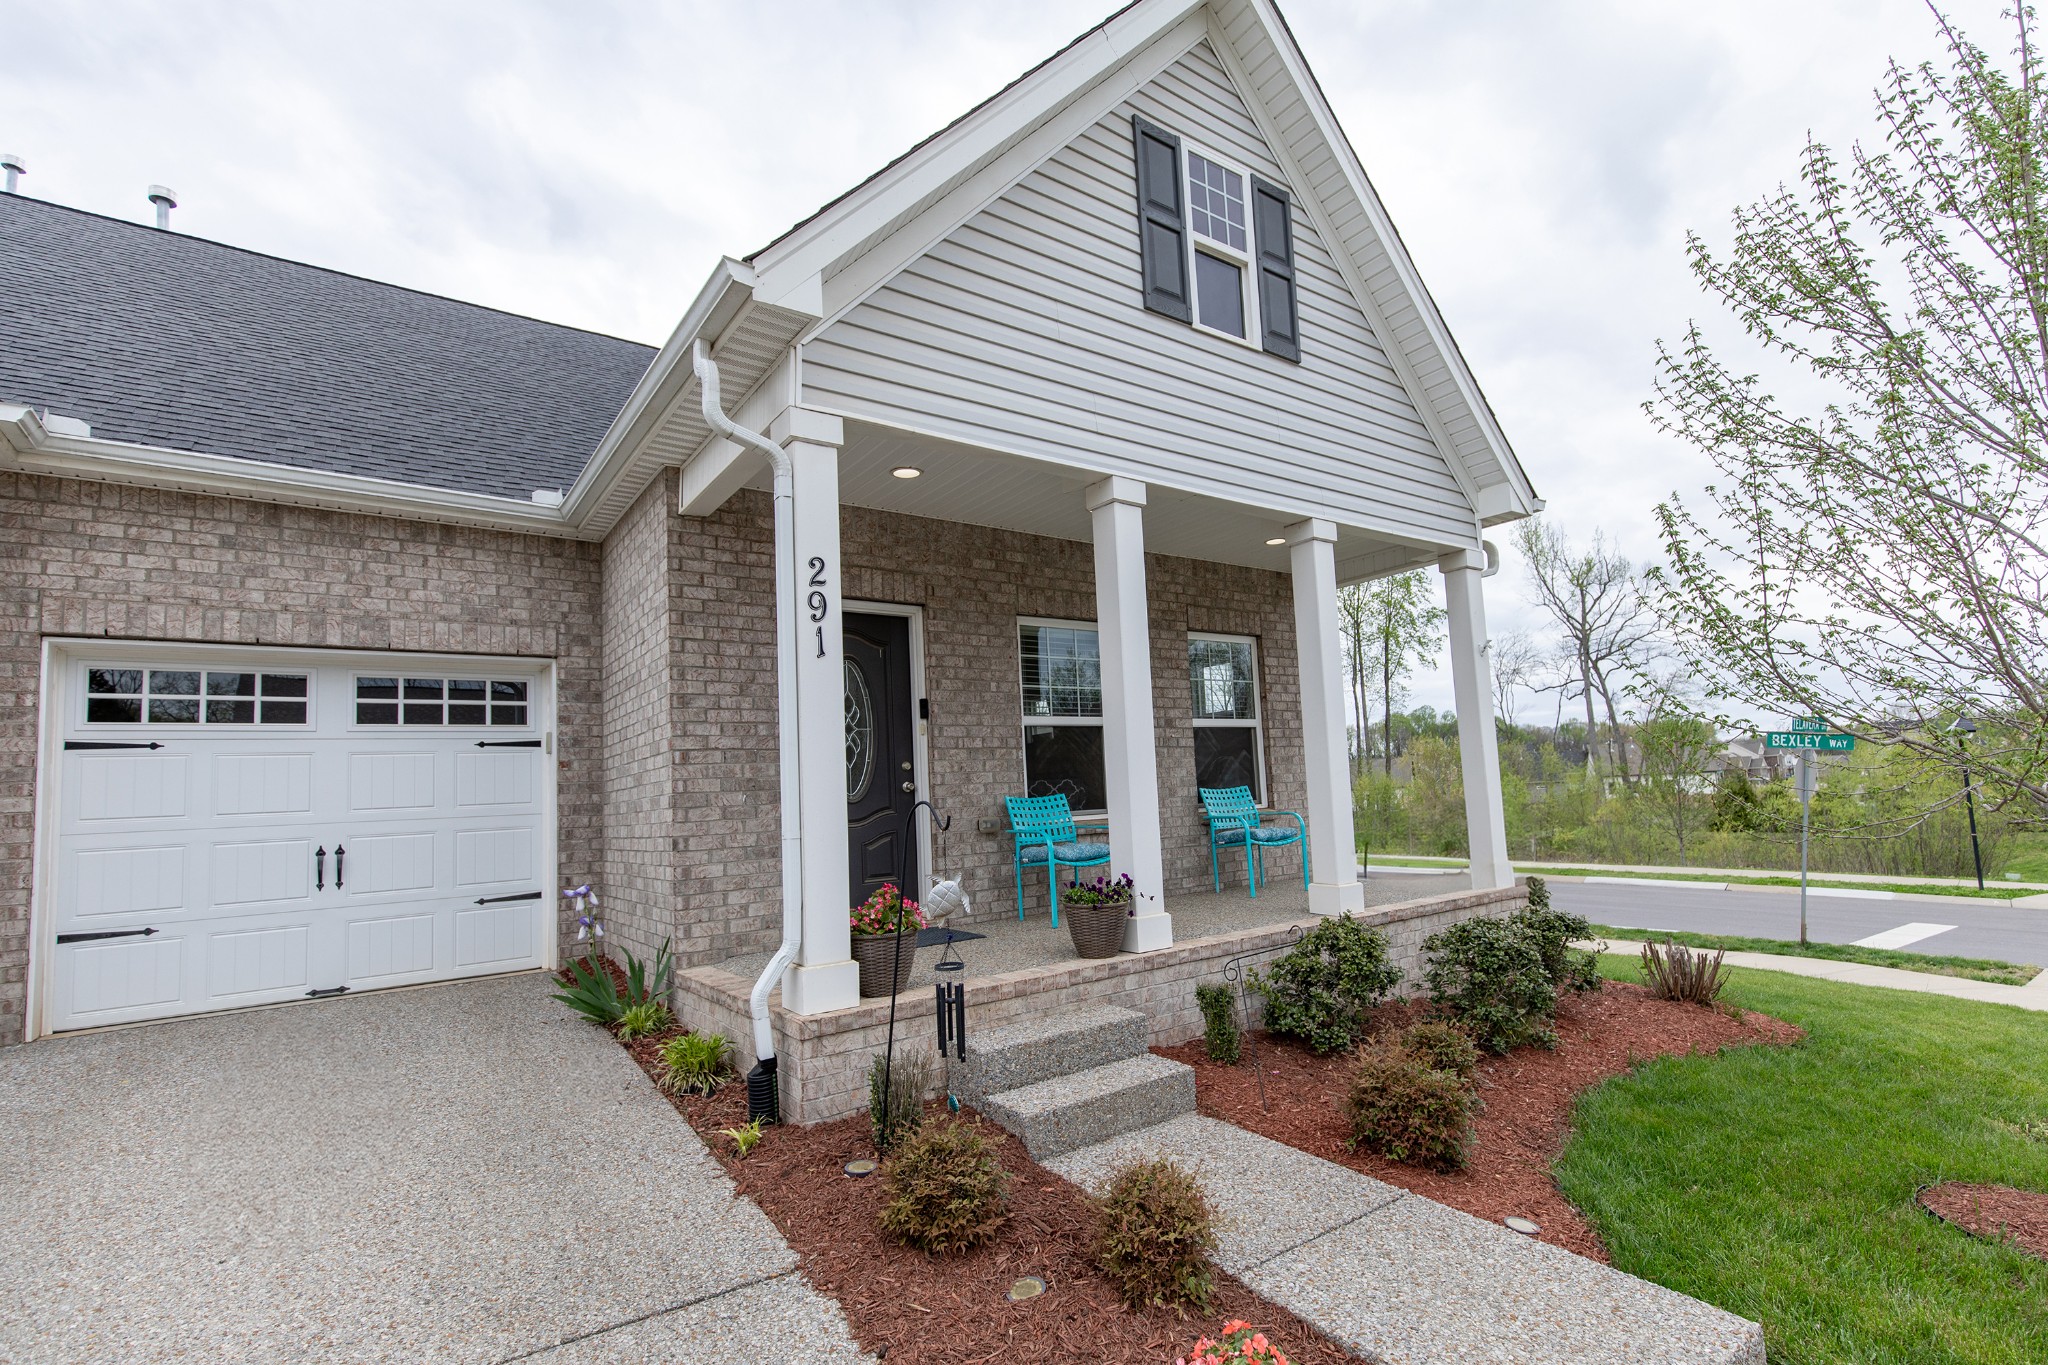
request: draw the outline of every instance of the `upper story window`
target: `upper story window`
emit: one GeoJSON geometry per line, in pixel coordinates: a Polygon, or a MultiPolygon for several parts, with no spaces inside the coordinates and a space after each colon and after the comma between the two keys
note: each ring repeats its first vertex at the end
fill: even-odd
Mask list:
{"type": "Polygon", "coordinates": [[[308,674],[188,668],[90,667],[86,671],[87,691],[85,720],[90,724],[104,724],[299,725],[308,722],[308,674]]]}
{"type": "Polygon", "coordinates": [[[1141,269],[1145,308],[1210,332],[1239,340],[1284,359],[1301,360],[1291,197],[1286,190],[1208,150],[1184,143],[1179,136],[1134,116],[1141,269]]]}

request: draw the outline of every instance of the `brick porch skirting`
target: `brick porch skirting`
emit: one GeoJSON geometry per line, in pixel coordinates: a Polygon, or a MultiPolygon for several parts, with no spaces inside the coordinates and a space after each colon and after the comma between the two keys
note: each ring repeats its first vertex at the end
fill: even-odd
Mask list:
{"type": "MultiPolygon", "coordinates": [[[[1108,1004],[1141,1011],[1150,1019],[1153,1045],[1173,1045],[1201,1035],[1203,1022],[1194,995],[1197,984],[1221,981],[1224,964],[1231,958],[1285,947],[1297,933],[1318,922],[1312,917],[1182,942],[1157,952],[1098,960],[1073,959],[967,981],[968,1034],[1066,1009],[1108,1004]]],[[[770,1005],[777,1047],[782,1113],[785,1121],[809,1125],[865,1112],[867,1067],[886,1042],[890,1004],[884,999],[821,1015],[799,1016],[782,1009],[778,991],[770,1005]]],[[[1508,914],[1526,904],[1526,889],[1518,887],[1428,897],[1368,910],[1357,918],[1387,934],[1393,959],[1405,972],[1401,992],[1419,990],[1424,939],[1465,918],[1508,914]]],[[[672,999],[677,1019],[693,1030],[719,1032],[731,1041],[742,1072],[756,1062],[748,998],[753,982],[716,966],[679,972],[672,999]]],[[[930,1052],[935,1042],[934,999],[920,988],[897,998],[896,1046],[930,1052]]]]}

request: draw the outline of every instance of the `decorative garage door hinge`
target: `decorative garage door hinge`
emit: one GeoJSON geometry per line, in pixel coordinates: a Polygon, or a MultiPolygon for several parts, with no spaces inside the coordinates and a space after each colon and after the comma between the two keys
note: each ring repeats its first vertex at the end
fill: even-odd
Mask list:
{"type": "Polygon", "coordinates": [[[106,931],[63,933],[57,934],[56,941],[59,945],[82,942],[139,936],[150,936],[160,932],[153,927],[147,928],[116,931],[106,931]]]}
{"type": "Polygon", "coordinates": [[[476,747],[506,747],[533,748],[537,749],[543,747],[543,741],[538,739],[530,740],[506,741],[476,741],[476,747]]]}
{"type": "Polygon", "coordinates": [[[540,890],[526,893],[511,894],[477,899],[474,903],[478,905],[540,899],[543,894],[540,890]]]}
{"type": "Polygon", "coordinates": [[[156,750],[167,747],[160,742],[131,742],[66,740],[63,746],[65,750],[115,750],[138,749],[156,750]]]}
{"type": "Polygon", "coordinates": [[[310,990],[305,994],[309,998],[322,998],[336,996],[347,993],[350,989],[347,985],[310,990]]]}

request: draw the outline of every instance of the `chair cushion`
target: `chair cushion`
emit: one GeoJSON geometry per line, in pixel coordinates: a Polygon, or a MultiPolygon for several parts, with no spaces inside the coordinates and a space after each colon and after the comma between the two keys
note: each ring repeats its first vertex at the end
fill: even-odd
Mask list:
{"type": "MultiPolygon", "coordinates": [[[[1259,827],[1252,832],[1253,842],[1263,845],[1283,845],[1297,841],[1300,836],[1298,827],[1259,827]]],[[[1219,846],[1239,846],[1245,842],[1245,829],[1241,828],[1223,829],[1216,832],[1214,842],[1219,846]]]]}
{"type": "MultiPolygon", "coordinates": [[[[1091,864],[1109,859],[1109,849],[1106,844],[1087,842],[1060,842],[1052,846],[1057,860],[1063,864],[1091,864]]],[[[1021,861],[1027,865],[1043,865],[1047,860],[1047,849],[1045,844],[1025,845],[1020,852],[1021,861]]]]}

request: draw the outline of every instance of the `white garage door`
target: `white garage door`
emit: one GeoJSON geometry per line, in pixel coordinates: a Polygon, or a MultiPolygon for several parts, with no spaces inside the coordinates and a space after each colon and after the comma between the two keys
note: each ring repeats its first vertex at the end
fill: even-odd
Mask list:
{"type": "Polygon", "coordinates": [[[546,673],[530,664],[430,661],[414,656],[288,656],[217,650],[163,652],[153,649],[60,656],[62,728],[58,737],[54,863],[42,903],[51,910],[46,1028],[54,1031],[541,966],[547,955],[553,771],[546,673]]]}

